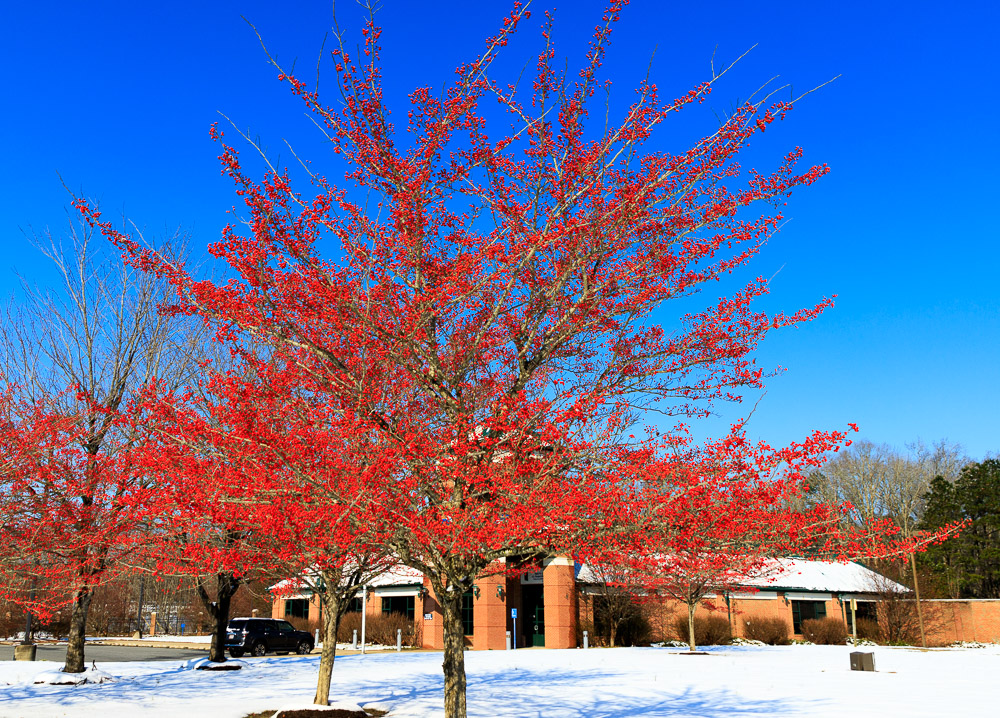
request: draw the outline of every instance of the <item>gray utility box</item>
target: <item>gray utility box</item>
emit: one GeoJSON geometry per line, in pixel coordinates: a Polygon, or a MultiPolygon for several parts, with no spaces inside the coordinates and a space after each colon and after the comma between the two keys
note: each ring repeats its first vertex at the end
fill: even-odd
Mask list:
{"type": "Polygon", "coordinates": [[[874,654],[870,652],[850,652],[850,660],[851,670],[860,671],[875,671],[874,654]]]}

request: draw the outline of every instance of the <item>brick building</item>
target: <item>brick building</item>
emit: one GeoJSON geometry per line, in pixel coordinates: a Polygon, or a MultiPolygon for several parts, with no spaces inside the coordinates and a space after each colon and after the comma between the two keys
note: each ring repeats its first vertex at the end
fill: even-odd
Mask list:
{"type": "MultiPolygon", "coordinates": [[[[541,571],[513,577],[499,575],[482,578],[464,598],[463,613],[467,645],[474,650],[505,650],[509,631],[519,647],[574,648],[581,644],[582,626],[593,626],[595,605],[600,599],[599,577],[590,568],[561,556],[544,561],[541,571]]],[[[781,558],[764,577],[747,580],[747,590],[706,597],[717,615],[728,616],[733,636],[742,636],[745,621],[758,617],[780,617],[788,623],[795,637],[801,637],[801,621],[825,617],[840,617],[850,629],[853,619],[877,620],[876,603],[887,591],[906,596],[906,588],[856,563],[840,563],[781,558]]],[[[443,648],[443,627],[441,610],[424,578],[416,571],[401,566],[369,584],[367,600],[355,599],[356,611],[364,605],[369,615],[401,613],[414,622],[415,645],[433,650],[443,648]]],[[[924,601],[929,641],[937,645],[960,640],[1000,641],[1000,601],[924,601]]],[[[274,618],[300,619],[318,627],[320,618],[318,599],[306,593],[276,599],[271,606],[274,618]]],[[[671,600],[645,603],[656,635],[670,637],[677,616],[686,615],[685,607],[671,600]]],[[[697,615],[708,615],[709,609],[699,607],[697,615]]]]}

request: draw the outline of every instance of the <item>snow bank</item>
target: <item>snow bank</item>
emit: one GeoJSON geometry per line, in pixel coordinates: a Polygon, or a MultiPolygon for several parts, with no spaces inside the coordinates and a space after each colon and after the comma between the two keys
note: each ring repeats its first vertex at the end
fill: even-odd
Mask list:
{"type": "Polygon", "coordinates": [[[65,673],[61,669],[44,671],[35,675],[33,679],[33,684],[64,685],[102,684],[115,680],[112,675],[99,669],[94,665],[79,673],[65,673]]]}

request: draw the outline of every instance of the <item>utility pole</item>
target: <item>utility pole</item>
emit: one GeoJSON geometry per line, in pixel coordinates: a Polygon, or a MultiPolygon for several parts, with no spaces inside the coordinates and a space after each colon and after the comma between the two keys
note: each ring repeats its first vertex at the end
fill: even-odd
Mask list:
{"type": "Polygon", "coordinates": [[[140,574],[140,581],[137,614],[137,632],[140,639],[143,637],[143,630],[142,619],[144,599],[144,574],[140,574]]]}
{"type": "Polygon", "coordinates": [[[926,648],[927,646],[920,597],[915,554],[911,552],[910,557],[911,567],[913,578],[918,620],[920,631],[922,647],[926,648]]]}

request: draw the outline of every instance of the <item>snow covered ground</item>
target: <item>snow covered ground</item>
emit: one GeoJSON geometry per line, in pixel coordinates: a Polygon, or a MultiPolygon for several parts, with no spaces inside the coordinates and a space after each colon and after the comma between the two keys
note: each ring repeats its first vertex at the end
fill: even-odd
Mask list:
{"type": "MultiPolygon", "coordinates": [[[[850,672],[848,647],[792,646],[784,647],[721,647],[708,649],[709,655],[683,655],[680,650],[660,648],[570,650],[531,650],[466,653],[470,716],[515,718],[532,717],[731,716],[952,716],[993,714],[998,693],[996,678],[1000,673],[1000,647],[929,650],[874,647],[877,673],[850,672]]],[[[51,662],[5,662],[0,665],[0,714],[3,718],[71,716],[111,718],[182,715],[186,718],[240,718],[248,713],[311,701],[318,656],[277,656],[246,660],[251,666],[241,671],[218,673],[190,670],[190,664],[180,661],[102,664],[97,667],[117,678],[111,683],[77,686],[33,685],[35,675],[59,667],[51,662]]],[[[364,705],[378,703],[391,709],[390,718],[428,718],[442,715],[441,654],[432,652],[388,653],[339,657],[331,697],[364,705]]]]}

